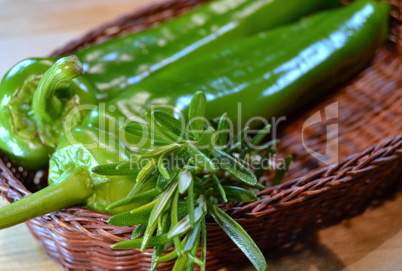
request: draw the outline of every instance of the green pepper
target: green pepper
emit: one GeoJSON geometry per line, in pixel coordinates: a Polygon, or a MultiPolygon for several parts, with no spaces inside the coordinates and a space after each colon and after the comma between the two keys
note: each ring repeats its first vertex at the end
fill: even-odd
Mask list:
{"type": "Polygon", "coordinates": [[[143,80],[143,89],[134,88],[128,93],[107,104],[108,111],[94,110],[88,115],[82,125],[73,129],[61,142],[50,163],[49,186],[30,196],[0,209],[0,228],[8,227],[46,213],[74,205],[81,205],[96,211],[115,214],[125,210],[116,208],[111,212],[105,207],[116,200],[125,198],[134,185],[134,180],[113,176],[99,176],[89,169],[99,164],[127,161],[129,156],[137,151],[129,150],[118,130],[122,124],[128,120],[138,120],[142,114],[150,109],[153,104],[179,106],[180,110],[187,108],[190,97],[195,89],[204,91],[211,104],[217,107],[210,112],[209,117],[217,117],[216,112],[230,111],[240,101],[246,109],[241,112],[243,118],[259,113],[264,113],[267,118],[293,109],[310,99],[327,91],[330,86],[336,85],[353,75],[366,64],[376,49],[386,39],[389,13],[389,6],[385,3],[366,0],[361,0],[341,9],[315,15],[296,24],[253,37],[245,41],[203,57],[205,61],[194,61],[197,65],[191,67],[186,65],[175,71],[179,74],[164,73],[153,82],[143,80]],[[186,84],[178,84],[170,89],[165,76],[169,76],[175,80],[188,73],[187,79],[197,78],[197,72],[208,67],[209,75],[201,73],[198,79],[186,84]],[[231,56],[224,61],[217,56],[222,54],[231,56]],[[223,65],[226,69],[217,69],[223,65]],[[272,107],[267,110],[267,104],[272,107]]]}
{"type": "Polygon", "coordinates": [[[35,59],[28,59],[21,62],[10,70],[3,79],[0,86],[0,127],[1,131],[0,144],[2,150],[18,165],[28,169],[40,169],[47,165],[50,154],[54,151],[59,140],[63,133],[78,125],[90,108],[83,110],[72,118],[67,118],[70,111],[78,105],[90,104],[95,105],[97,101],[92,88],[82,76],[82,67],[76,56],[63,57],[56,62],[51,60],[35,59]]]}
{"type": "Polygon", "coordinates": [[[352,5],[333,11],[325,11],[302,20],[296,24],[277,28],[204,55],[190,63],[184,63],[163,71],[139,83],[111,103],[115,108],[114,112],[93,110],[84,121],[84,125],[112,126],[121,119],[120,126],[130,119],[135,121],[153,106],[169,105],[182,112],[186,110],[192,95],[198,91],[204,92],[210,105],[207,117],[212,118],[218,116],[223,112],[227,112],[229,119],[239,122],[239,127],[253,117],[261,116],[267,119],[296,110],[354,75],[367,65],[372,58],[376,48],[384,42],[387,36],[389,6],[384,2],[358,1],[352,5]]]}
{"type": "MultiPolygon", "coordinates": [[[[100,101],[107,101],[119,95],[124,90],[138,83],[144,78],[173,63],[178,64],[183,63],[195,56],[207,52],[213,48],[242,38],[251,34],[293,21],[315,10],[331,7],[339,4],[339,0],[311,0],[307,2],[300,0],[288,0],[286,4],[279,0],[259,0],[255,1],[239,0],[217,0],[197,8],[187,14],[145,31],[114,39],[106,42],[83,50],[77,53],[85,71],[85,79],[81,77],[73,81],[70,90],[78,91],[77,95],[81,97],[83,90],[88,94],[95,94],[97,99],[80,99],[80,104],[96,104],[100,101]]],[[[58,142],[59,132],[63,130],[61,126],[40,118],[41,114],[34,110],[34,117],[39,118],[38,122],[46,132],[46,140],[39,132],[39,138],[34,135],[37,131],[33,121],[28,120],[26,107],[31,108],[31,100],[26,98],[30,96],[38,83],[38,78],[44,74],[56,60],[52,59],[27,59],[18,64],[7,73],[0,87],[0,126],[4,132],[0,140],[0,147],[17,165],[33,170],[42,168],[47,165],[49,156],[54,150],[58,142]]],[[[55,105],[46,105],[44,100],[38,107],[51,108],[55,105]]],[[[47,95],[35,95],[43,99],[47,95]]],[[[72,104],[66,108],[72,108],[72,104]]]]}
{"type": "MultiPolygon", "coordinates": [[[[85,205],[86,201],[91,202],[86,207],[101,211],[106,213],[105,206],[126,196],[129,191],[135,182],[128,176],[110,176],[106,177],[91,172],[91,169],[99,163],[110,163],[116,161],[125,160],[129,160],[129,152],[124,150],[127,148],[112,134],[106,132],[95,128],[87,127],[84,129],[74,129],[71,133],[75,138],[79,139],[81,144],[70,145],[69,140],[62,140],[58,152],[52,156],[50,167],[52,168],[49,173],[49,186],[23,199],[5,207],[1,212],[0,219],[1,228],[8,227],[47,213],[71,206],[80,205],[85,205]]],[[[147,200],[133,204],[127,207],[114,209],[112,213],[118,213],[133,209],[133,208],[144,204],[147,200]]],[[[149,188],[147,185],[144,190],[149,188]]]]}
{"type": "Polygon", "coordinates": [[[152,29],[112,40],[89,48],[77,53],[84,66],[86,75],[102,96],[108,99],[135,84],[165,67],[187,62],[191,62],[194,57],[201,55],[219,46],[223,46],[253,34],[280,26],[295,21],[301,17],[317,10],[339,6],[341,0],[285,0],[226,0],[217,0],[203,5],[182,16],[166,22],[152,29]]]}

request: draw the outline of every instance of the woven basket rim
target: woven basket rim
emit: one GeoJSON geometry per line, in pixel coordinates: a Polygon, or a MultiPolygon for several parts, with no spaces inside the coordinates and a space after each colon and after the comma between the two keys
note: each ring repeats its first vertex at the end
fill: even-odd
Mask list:
{"type": "MultiPolygon", "coordinates": [[[[296,206],[303,202],[336,189],[348,182],[352,182],[357,178],[361,178],[375,171],[381,171],[384,166],[402,160],[402,133],[391,136],[364,150],[347,157],[336,164],[312,171],[301,177],[292,179],[282,184],[266,189],[258,194],[262,199],[252,203],[239,203],[224,205],[223,209],[238,221],[242,223],[260,221],[267,215],[296,206]]],[[[133,227],[116,227],[108,225],[107,221],[110,215],[102,214],[79,207],[74,207],[63,210],[31,220],[27,223],[31,228],[48,226],[61,228],[56,232],[63,236],[63,231],[70,232],[76,232],[82,234],[100,246],[102,246],[127,239],[133,227]]],[[[186,11],[192,6],[200,4],[208,0],[170,0],[154,4],[99,27],[80,38],[53,52],[51,56],[58,56],[69,53],[82,48],[89,44],[101,42],[120,33],[108,31],[117,25],[122,25],[122,33],[129,31],[136,32],[145,28],[141,23],[146,18],[150,20],[144,24],[148,27],[170,18],[169,16],[154,18],[155,12],[162,12],[174,8],[180,9],[174,16],[186,11]],[[132,20],[138,20],[140,26],[132,26],[132,20]]],[[[16,176],[25,173],[10,165],[4,154],[0,162],[0,192],[5,201],[12,202],[18,200],[31,193],[16,176]]],[[[397,8],[392,15],[401,30],[402,20],[402,0],[390,0],[397,8]]],[[[402,41],[396,40],[395,50],[399,56],[402,56],[402,41]]],[[[212,230],[219,227],[214,223],[208,223],[208,229],[212,230]]],[[[34,172],[27,172],[28,176],[33,177],[34,172]]],[[[384,47],[380,50],[388,50],[384,47]]],[[[40,174],[45,174],[43,170],[40,174]]]]}
{"type": "MultiPolygon", "coordinates": [[[[348,171],[363,170],[364,172],[364,167],[369,167],[379,161],[375,159],[388,159],[394,157],[402,145],[402,132],[401,134],[391,137],[378,144],[344,159],[336,164],[315,170],[304,176],[289,180],[282,184],[268,188],[257,194],[263,198],[251,203],[236,204],[231,207],[235,209],[231,211],[229,207],[223,208],[233,215],[237,220],[246,219],[262,215],[260,203],[267,205],[266,197],[274,197],[268,202],[272,202],[281,198],[289,200],[297,195],[301,195],[306,188],[306,184],[312,181],[316,181],[320,184],[313,187],[318,187],[324,192],[326,184],[332,186],[336,181],[341,182],[345,181],[344,178],[348,171]],[[328,177],[335,171],[341,171],[341,173],[332,178],[328,177]],[[384,151],[381,149],[388,149],[391,148],[391,151],[384,151]]],[[[108,39],[101,39],[100,43],[119,34],[118,32],[108,32],[109,29],[119,25],[125,25],[134,18],[146,16],[154,14],[156,10],[165,9],[169,8],[178,2],[182,2],[182,0],[168,0],[154,3],[138,9],[131,13],[122,16],[108,23],[106,23],[90,31],[81,37],[54,51],[50,56],[58,56],[70,53],[71,50],[76,50],[81,49],[83,44],[91,43],[91,45],[98,43],[99,36],[106,35],[108,39]]],[[[13,187],[6,187],[0,186],[0,191],[10,194],[6,197],[2,196],[7,202],[19,200],[24,196],[32,194],[13,174],[4,162],[0,160],[0,170],[2,171],[0,177],[3,181],[14,180],[13,187]]],[[[64,209],[68,211],[86,210],[86,209],[78,207],[64,209]]],[[[195,6],[211,0],[197,0],[195,6]]],[[[297,203],[300,199],[294,199],[286,204],[288,205],[297,203]]],[[[160,21],[157,21],[149,26],[160,22],[170,18],[164,18],[160,21]]],[[[188,7],[184,6],[182,13],[187,11],[188,7]]],[[[94,213],[97,218],[99,213],[87,210],[94,213]]],[[[111,217],[107,214],[104,218],[111,217]]],[[[208,223],[212,226],[216,223],[208,223]]],[[[6,157],[3,153],[2,157],[6,157]]],[[[122,31],[123,35],[126,32],[122,31]]]]}
{"type": "MultiPolygon", "coordinates": [[[[237,220],[245,219],[249,219],[255,216],[260,216],[272,210],[261,211],[262,207],[261,204],[266,207],[268,204],[276,202],[276,208],[279,201],[286,204],[287,206],[298,203],[300,199],[293,199],[298,196],[303,196],[303,192],[310,188],[316,189],[316,191],[311,191],[310,195],[314,195],[331,187],[339,183],[348,181],[352,178],[347,175],[359,172],[365,172],[365,169],[379,166],[384,161],[398,157],[402,157],[402,133],[392,137],[363,151],[350,156],[335,164],[315,170],[304,176],[289,180],[284,183],[265,189],[256,195],[263,198],[251,203],[238,203],[232,206],[224,208],[227,211],[237,220]],[[335,176],[331,175],[335,172],[338,172],[335,176]],[[307,184],[313,184],[312,188],[307,184]]],[[[6,187],[0,186],[0,191],[9,193],[8,197],[3,198],[8,202],[13,202],[32,194],[12,173],[6,163],[0,160],[0,177],[3,181],[14,180],[15,184],[11,187],[6,187]]],[[[80,207],[72,207],[64,209],[65,212],[75,212],[85,210],[86,216],[91,212],[94,216],[106,221],[111,215],[99,213],[91,210],[80,207]]],[[[207,223],[210,225],[216,225],[216,223],[207,223]]],[[[59,213],[64,211],[57,211],[59,213]]]]}

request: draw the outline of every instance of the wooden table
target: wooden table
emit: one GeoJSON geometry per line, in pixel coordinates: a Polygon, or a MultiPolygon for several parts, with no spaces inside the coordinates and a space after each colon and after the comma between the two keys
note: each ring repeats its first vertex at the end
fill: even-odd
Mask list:
{"type": "MultiPolygon", "coordinates": [[[[269,260],[270,271],[340,271],[387,271],[402,270],[402,195],[377,208],[368,210],[365,214],[340,224],[321,231],[314,238],[314,242],[305,243],[301,252],[269,260]]],[[[118,0],[112,1],[100,0],[96,1],[84,0],[0,0],[0,77],[4,74],[12,65],[24,58],[35,56],[45,56],[68,41],[84,33],[94,27],[117,16],[156,0],[118,0]]],[[[9,271],[20,270],[40,271],[45,270],[50,271],[63,270],[48,258],[42,248],[29,233],[25,225],[19,225],[8,229],[0,231],[0,269],[9,271]]],[[[245,265],[241,270],[254,270],[245,265]]],[[[229,270],[240,270],[237,266],[229,270]]],[[[4,201],[0,200],[0,205],[5,205],[4,201]]]]}

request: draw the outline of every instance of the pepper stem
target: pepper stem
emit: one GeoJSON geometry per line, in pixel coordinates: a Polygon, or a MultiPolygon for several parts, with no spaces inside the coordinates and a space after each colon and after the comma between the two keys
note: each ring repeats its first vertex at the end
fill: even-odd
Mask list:
{"type": "Polygon", "coordinates": [[[0,229],[10,227],[29,220],[36,217],[44,215],[51,212],[76,205],[80,205],[84,204],[87,198],[91,196],[93,192],[91,179],[87,170],[81,169],[63,175],[61,180],[57,183],[49,186],[29,196],[4,207],[0,208],[0,229]]]}
{"type": "Polygon", "coordinates": [[[83,74],[83,68],[79,60],[76,56],[73,55],[61,58],[46,71],[41,79],[40,78],[39,84],[33,96],[32,108],[35,117],[40,124],[51,123],[60,113],[62,109],[61,101],[54,95],[55,91],[63,82],[71,80],[83,74]]]}

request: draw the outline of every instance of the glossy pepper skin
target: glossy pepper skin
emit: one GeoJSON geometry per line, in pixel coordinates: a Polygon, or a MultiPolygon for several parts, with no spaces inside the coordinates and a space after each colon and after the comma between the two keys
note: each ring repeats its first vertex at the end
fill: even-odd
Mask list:
{"type": "MultiPolygon", "coordinates": [[[[89,127],[85,127],[85,129],[79,128],[75,129],[70,133],[73,137],[79,140],[79,144],[71,145],[67,138],[61,141],[59,149],[53,156],[50,166],[52,169],[49,173],[49,186],[33,194],[3,208],[0,209],[0,229],[15,225],[45,214],[51,212],[72,206],[82,205],[97,210],[100,212],[107,213],[106,206],[126,196],[135,182],[128,176],[110,176],[106,177],[92,173],[91,169],[98,164],[111,163],[117,161],[130,159],[129,152],[125,146],[112,134],[105,131],[89,127]]],[[[111,213],[120,213],[142,205],[145,202],[138,202],[126,207],[117,208],[111,213]]]]}
{"type": "Polygon", "coordinates": [[[209,105],[208,118],[219,116],[223,112],[227,112],[230,119],[234,121],[238,120],[243,124],[253,117],[261,116],[267,119],[295,110],[354,75],[368,64],[378,46],[384,42],[388,33],[388,20],[389,6],[383,2],[361,0],[348,6],[332,11],[325,11],[302,20],[295,24],[278,28],[249,38],[205,55],[191,62],[161,72],[148,79],[141,82],[115,100],[105,106],[114,105],[116,109],[112,112],[107,110],[94,110],[88,114],[83,123],[85,125],[99,126],[124,125],[120,120],[136,120],[154,105],[167,105],[175,107],[180,111],[185,111],[193,94],[199,91],[205,92],[209,105]],[[239,102],[241,106],[241,112],[237,112],[239,102]]]}
{"type": "MultiPolygon", "coordinates": [[[[352,75],[366,63],[379,45],[385,40],[388,24],[389,6],[381,2],[362,0],[341,9],[316,15],[290,26],[251,38],[238,47],[227,48],[208,56],[209,63],[218,64],[219,56],[228,54],[236,59],[238,65],[251,65],[250,71],[255,77],[247,76],[251,83],[240,89],[233,84],[216,84],[223,82],[240,78],[247,73],[248,69],[239,69],[233,65],[211,75],[212,81],[200,75],[205,84],[199,85],[208,97],[217,97],[209,100],[217,106],[216,111],[209,112],[211,118],[216,117],[216,112],[222,112],[236,106],[238,99],[237,95],[241,95],[241,101],[249,111],[241,111],[244,117],[260,113],[271,114],[282,113],[286,110],[291,110],[312,97],[327,91],[327,86],[314,89],[323,82],[327,82],[333,86],[341,82],[331,80],[335,75],[340,81],[352,75]],[[247,55],[247,61],[237,54],[233,54],[237,50],[247,55]],[[265,103],[256,101],[255,97],[262,97],[265,103]],[[265,95],[266,90],[276,89],[269,95],[265,95]],[[287,33],[282,35],[278,42],[278,33],[287,33]],[[266,102],[273,107],[267,110],[266,102]],[[270,55],[262,54],[265,50],[269,51],[270,55]],[[271,97],[275,102],[269,102],[267,97],[271,97]],[[285,101],[283,107],[276,103],[285,101]],[[250,99],[255,106],[248,105],[250,99]],[[258,43],[259,51],[254,50],[258,43]],[[257,55],[249,60],[253,53],[257,55]],[[235,97],[230,100],[225,97],[235,97]]],[[[8,227],[34,217],[72,205],[81,205],[96,211],[107,213],[106,206],[114,200],[124,198],[134,185],[127,179],[99,176],[88,169],[99,164],[126,161],[131,152],[117,131],[127,119],[137,120],[144,112],[149,110],[152,103],[177,106],[184,110],[187,106],[188,97],[193,94],[192,84],[182,85],[178,84],[174,89],[179,95],[157,90],[163,85],[157,86],[155,81],[153,91],[142,92],[133,87],[131,95],[127,94],[105,105],[109,110],[95,110],[88,114],[82,125],[73,129],[71,134],[65,137],[52,157],[50,164],[49,186],[33,195],[0,209],[0,228],[8,227]],[[33,197],[34,207],[29,204],[33,197]],[[40,201],[40,195],[47,199],[40,201]]],[[[186,70],[188,75],[201,68],[197,65],[195,70],[186,70]]],[[[182,78],[183,73],[171,78],[182,78]]],[[[114,210],[114,214],[125,210],[114,210]]],[[[162,77],[157,82],[165,82],[162,77]]],[[[181,68],[175,72],[183,72],[181,68]]],[[[196,63],[202,65],[201,61],[196,63]]]]}
{"type": "MultiPolygon", "coordinates": [[[[145,31],[114,39],[78,52],[77,55],[84,68],[85,76],[73,81],[72,87],[82,88],[88,94],[96,94],[96,99],[91,99],[87,102],[83,98],[81,104],[96,104],[102,101],[107,101],[117,96],[127,89],[135,85],[145,78],[167,66],[180,65],[205,52],[230,42],[234,42],[252,34],[294,21],[301,17],[314,11],[339,5],[339,0],[287,0],[285,5],[282,0],[217,0],[201,6],[180,17],[166,22],[154,28],[145,31]]],[[[10,156],[16,164],[25,168],[35,170],[47,166],[49,155],[53,152],[58,141],[58,137],[53,138],[51,145],[23,132],[16,132],[17,128],[11,120],[10,115],[17,116],[22,112],[18,110],[10,110],[16,114],[9,113],[10,96],[34,81],[45,73],[55,61],[54,59],[28,59],[19,63],[6,74],[0,86],[0,128],[3,132],[0,142],[0,148],[10,156]]],[[[62,130],[57,126],[55,131],[62,130]]]]}
{"type": "MultiPolygon", "coordinates": [[[[108,101],[118,96],[126,89],[168,65],[188,61],[193,57],[220,46],[230,43],[261,31],[265,31],[294,21],[315,11],[340,5],[340,0],[286,0],[286,4],[281,0],[216,0],[200,6],[186,14],[163,23],[155,27],[144,31],[113,39],[82,50],[76,53],[84,68],[87,80],[94,88],[98,99],[102,101],[108,101]]],[[[42,61],[55,61],[51,58],[43,58],[42,61]]]]}
{"type": "Polygon", "coordinates": [[[340,0],[241,0],[217,0],[205,4],[191,11],[187,14],[166,22],[154,28],[138,33],[115,39],[89,48],[77,53],[77,55],[84,65],[86,76],[104,98],[108,100],[124,90],[166,67],[170,68],[185,62],[192,62],[193,58],[204,54],[220,46],[225,46],[229,43],[235,42],[253,34],[293,22],[314,11],[339,6],[340,0]]]}
{"type": "MultiPolygon", "coordinates": [[[[64,120],[67,116],[69,110],[78,105],[85,104],[97,104],[93,89],[84,78],[79,76],[83,72],[78,59],[74,56],[69,56],[56,61],[40,59],[26,59],[15,66],[6,74],[1,82],[0,89],[0,148],[18,165],[28,169],[40,169],[47,165],[50,154],[55,150],[58,139],[66,129],[72,128],[67,126],[64,120]]],[[[68,122],[73,126],[78,125],[84,117],[83,113],[89,110],[84,110],[68,122]]]]}

